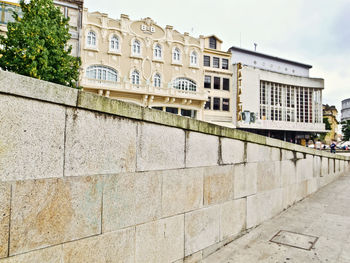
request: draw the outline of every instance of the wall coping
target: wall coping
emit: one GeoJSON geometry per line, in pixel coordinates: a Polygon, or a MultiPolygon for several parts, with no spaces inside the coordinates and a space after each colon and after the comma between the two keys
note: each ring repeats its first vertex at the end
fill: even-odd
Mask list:
{"type": "Polygon", "coordinates": [[[350,157],[330,153],[305,147],[291,143],[231,128],[221,126],[214,124],[161,111],[143,107],[135,104],[112,99],[92,93],[86,92],[57,84],[28,77],[0,70],[0,94],[6,94],[28,98],[52,103],[114,115],[172,127],[180,128],[185,130],[197,132],[249,142],[272,147],[325,157],[350,161],[350,157]]]}

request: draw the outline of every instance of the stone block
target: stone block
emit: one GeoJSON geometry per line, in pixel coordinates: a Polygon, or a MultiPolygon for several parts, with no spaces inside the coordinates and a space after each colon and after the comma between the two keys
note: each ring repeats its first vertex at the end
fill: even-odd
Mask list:
{"type": "Polygon", "coordinates": [[[209,167],[205,168],[204,175],[204,205],[210,205],[227,201],[233,199],[233,184],[234,166],[227,165],[229,166],[219,166],[209,167]]]}
{"type": "Polygon", "coordinates": [[[67,109],[66,139],[65,162],[65,176],[95,175],[108,174],[123,172],[135,171],[136,159],[136,123],[133,121],[94,112],[90,112],[82,110],[67,109]]]}
{"type": "MultiPolygon", "coordinates": [[[[202,262],[202,251],[198,251],[200,252],[197,252],[184,258],[185,259],[181,260],[181,263],[197,263],[202,262]]],[[[180,263],[179,261],[178,263],[180,263]]]]}
{"type": "Polygon", "coordinates": [[[220,206],[220,241],[222,241],[245,230],[246,224],[246,197],[241,199],[234,200],[225,203],[220,206]]]}
{"type": "Polygon", "coordinates": [[[295,158],[294,153],[293,151],[282,149],[282,161],[287,160],[291,160],[295,158]]]}
{"type": "Polygon", "coordinates": [[[318,189],[318,181],[316,177],[313,178],[308,180],[307,181],[307,195],[309,195],[317,191],[318,189]]]}
{"type": "Polygon", "coordinates": [[[309,181],[305,180],[301,182],[296,185],[296,193],[297,191],[296,197],[297,201],[299,201],[305,198],[308,194],[307,195],[308,191],[308,182],[309,181]]]}
{"type": "Polygon", "coordinates": [[[62,245],[56,245],[58,246],[54,246],[42,249],[37,250],[22,254],[14,256],[8,258],[0,259],[0,263],[32,263],[36,262],[41,263],[62,263],[63,253],[62,249],[62,245]]]}
{"type": "Polygon", "coordinates": [[[203,204],[203,186],[204,168],[192,168],[188,169],[174,170],[163,171],[162,199],[162,216],[164,217],[186,212],[189,211],[199,209],[203,204]]]}
{"type": "Polygon", "coordinates": [[[252,143],[247,143],[247,162],[249,163],[256,162],[269,161],[270,159],[270,154],[271,152],[269,147],[252,143]]]}
{"type": "Polygon", "coordinates": [[[313,177],[313,159],[299,159],[297,160],[296,161],[297,179],[297,183],[298,183],[305,180],[310,179],[313,177]]]}
{"type": "Polygon", "coordinates": [[[205,208],[188,213],[185,214],[185,256],[190,255],[211,245],[219,241],[220,235],[220,206],[214,206],[207,208],[205,208]]]}
{"type": "Polygon", "coordinates": [[[321,162],[321,157],[319,156],[314,156],[313,163],[313,177],[317,177],[321,176],[321,169],[322,171],[321,162]]]}
{"type": "Polygon", "coordinates": [[[158,171],[151,171],[153,172],[130,173],[126,173],[104,177],[103,210],[103,220],[102,232],[108,232],[117,230],[126,227],[154,220],[160,217],[161,213],[161,196],[162,174],[158,171]]]}
{"type": "Polygon", "coordinates": [[[10,183],[2,182],[0,180],[0,258],[7,257],[8,253],[9,231],[10,210],[11,196],[11,187],[10,183]]]}
{"type": "Polygon", "coordinates": [[[295,184],[297,181],[297,175],[296,162],[292,160],[281,161],[281,179],[282,187],[289,186],[287,185],[295,184]]]}
{"type": "Polygon", "coordinates": [[[12,185],[12,199],[10,231],[10,255],[13,255],[78,239],[98,234],[101,232],[101,210],[102,184],[98,177],[71,177],[73,178],[55,179],[47,179],[24,181],[18,181],[12,185]]]}
{"type": "Polygon", "coordinates": [[[337,159],[335,161],[335,171],[338,175],[340,172],[340,161],[341,160],[337,159]]]}
{"type": "Polygon", "coordinates": [[[136,226],[136,243],[135,262],[152,262],[156,263],[171,262],[184,258],[184,214],[155,221],[145,224],[136,226]]]}
{"type": "Polygon", "coordinates": [[[328,172],[330,172],[327,174],[331,175],[334,175],[335,173],[335,159],[331,158],[329,158],[329,168],[328,172]]]}
{"type": "Polygon", "coordinates": [[[0,95],[0,100],[0,163],[0,181],[46,178],[51,177],[63,177],[63,167],[65,112],[64,107],[37,101],[16,97],[0,95]]]}
{"type": "Polygon", "coordinates": [[[290,184],[285,186],[284,185],[283,192],[283,209],[286,209],[295,203],[297,199],[297,185],[295,184],[290,184]]]}
{"type": "Polygon", "coordinates": [[[185,131],[180,129],[147,123],[141,123],[138,127],[138,136],[137,159],[137,171],[157,170],[166,169],[183,168],[185,165],[185,131]]]}
{"type": "Polygon", "coordinates": [[[225,138],[221,138],[221,143],[222,163],[225,164],[231,164],[240,163],[244,162],[244,153],[245,149],[243,141],[225,138]]]}
{"type": "Polygon", "coordinates": [[[322,176],[324,176],[328,175],[329,165],[329,159],[326,157],[322,157],[321,166],[322,164],[322,176]]]}
{"type": "Polygon", "coordinates": [[[273,147],[270,147],[270,161],[281,161],[282,156],[281,155],[281,149],[273,147]]]}
{"type": "Polygon", "coordinates": [[[261,162],[257,164],[257,190],[258,192],[271,190],[274,189],[281,187],[282,181],[281,179],[280,162],[261,162]]]}
{"type": "Polygon", "coordinates": [[[73,242],[63,244],[63,262],[76,263],[84,262],[84,263],[107,262],[135,262],[135,227],[132,227],[114,232],[83,239],[73,242]]]}
{"type": "Polygon", "coordinates": [[[257,191],[257,163],[245,163],[247,164],[243,164],[235,165],[234,170],[233,188],[234,187],[233,193],[234,199],[235,199],[255,194],[257,191]]]}
{"type": "Polygon", "coordinates": [[[280,189],[275,189],[270,191],[264,192],[259,193],[255,195],[247,197],[247,229],[256,226],[265,221],[271,218],[276,215],[283,210],[283,188],[278,188],[280,189]]]}
{"type": "Polygon", "coordinates": [[[188,135],[186,145],[186,167],[192,167],[211,166],[218,165],[219,157],[219,137],[211,135],[204,134],[193,132],[189,132],[188,135]]]}

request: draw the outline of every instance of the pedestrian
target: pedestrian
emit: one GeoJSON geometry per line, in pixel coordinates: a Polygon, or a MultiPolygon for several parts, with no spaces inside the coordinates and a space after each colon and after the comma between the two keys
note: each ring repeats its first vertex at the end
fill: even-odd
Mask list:
{"type": "Polygon", "coordinates": [[[336,153],[336,145],[333,141],[332,144],[330,146],[331,151],[329,152],[333,153],[336,153]]]}

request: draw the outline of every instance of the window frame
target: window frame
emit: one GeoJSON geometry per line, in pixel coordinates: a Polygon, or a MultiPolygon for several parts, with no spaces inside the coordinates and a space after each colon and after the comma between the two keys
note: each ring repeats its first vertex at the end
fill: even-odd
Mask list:
{"type": "Polygon", "coordinates": [[[195,66],[198,67],[198,55],[196,51],[194,50],[193,50],[190,55],[190,64],[191,66],[195,66]]]}
{"type": "Polygon", "coordinates": [[[95,79],[93,80],[103,81],[118,82],[118,80],[119,76],[118,71],[113,68],[103,65],[89,65],[91,66],[87,67],[85,76],[89,79],[95,79]],[[91,72],[95,71],[94,72],[94,73],[91,72]],[[114,78],[115,76],[115,80],[114,78]]]}
{"type": "Polygon", "coordinates": [[[230,99],[228,98],[222,98],[221,103],[222,103],[221,108],[222,106],[222,111],[230,111],[230,99]],[[228,104],[226,109],[226,105],[224,105],[225,101],[225,99],[228,104]]]}
{"type": "Polygon", "coordinates": [[[91,30],[89,30],[88,34],[87,32],[86,42],[86,46],[90,48],[97,48],[97,35],[95,31],[91,30]],[[90,44],[89,42],[90,40],[90,44]]]}
{"type": "Polygon", "coordinates": [[[212,76],[208,75],[205,75],[204,80],[204,88],[209,89],[213,88],[212,87],[212,76]],[[206,87],[206,83],[207,85],[209,82],[209,87],[206,87]],[[211,80],[208,82],[207,79],[211,80]]]}
{"type": "Polygon", "coordinates": [[[181,62],[181,51],[178,47],[174,47],[173,49],[172,56],[172,62],[176,64],[180,64],[181,62]]]}
{"type": "Polygon", "coordinates": [[[160,88],[161,86],[161,75],[159,73],[155,73],[153,77],[153,86],[156,87],[160,88]]]}
{"type": "Polygon", "coordinates": [[[141,43],[141,41],[137,39],[133,39],[131,49],[132,47],[132,55],[137,56],[141,56],[142,52],[141,43]]]}
{"type": "Polygon", "coordinates": [[[131,77],[131,84],[137,86],[141,85],[140,84],[140,72],[136,69],[134,69],[131,74],[130,79],[131,77]]]}
{"type": "Polygon", "coordinates": [[[213,57],[213,68],[218,68],[219,70],[220,66],[220,58],[218,57],[213,57]],[[216,64],[217,61],[217,66],[216,64]]]}
{"type": "Polygon", "coordinates": [[[211,57],[206,55],[204,55],[203,58],[203,66],[208,67],[210,67],[211,63],[211,57]],[[209,62],[206,66],[206,60],[206,59],[210,60],[208,61],[207,62],[209,62]]]}
{"type": "Polygon", "coordinates": [[[153,50],[153,58],[156,60],[162,60],[163,58],[163,51],[162,46],[158,43],[156,43],[153,50]]]}
{"type": "Polygon", "coordinates": [[[230,79],[228,78],[223,78],[222,83],[222,90],[229,91],[230,91],[230,79]],[[225,88],[225,81],[227,84],[227,88],[225,88]]]}
{"type": "Polygon", "coordinates": [[[217,90],[221,90],[221,78],[219,77],[214,76],[213,79],[213,89],[217,90]]]}
{"type": "Polygon", "coordinates": [[[224,58],[222,58],[221,67],[222,69],[227,70],[229,69],[229,60],[224,58]],[[224,63],[226,65],[224,68],[224,63]]]}
{"type": "Polygon", "coordinates": [[[113,34],[110,39],[109,51],[112,52],[120,52],[120,38],[115,34],[113,34]],[[112,48],[112,43],[114,43],[114,45],[117,44],[117,48],[112,48]]]}
{"type": "Polygon", "coordinates": [[[219,97],[213,97],[213,105],[212,109],[217,111],[221,111],[221,98],[219,97]],[[220,107],[216,108],[215,107],[215,101],[218,100],[218,106],[220,107]]]}
{"type": "Polygon", "coordinates": [[[209,48],[212,49],[217,49],[217,39],[214,37],[210,37],[209,40],[209,48]]]}

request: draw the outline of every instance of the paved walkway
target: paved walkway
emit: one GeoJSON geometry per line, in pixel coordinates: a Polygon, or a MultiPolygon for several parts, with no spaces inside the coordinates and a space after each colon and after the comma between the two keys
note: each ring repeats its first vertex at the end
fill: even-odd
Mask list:
{"type": "Polygon", "coordinates": [[[264,223],[247,234],[224,247],[204,260],[205,263],[253,263],[257,262],[270,263],[308,263],[312,262],[339,263],[350,263],[350,175],[340,178],[336,181],[323,188],[316,193],[290,208],[274,218],[264,223]],[[311,250],[307,250],[279,244],[269,241],[281,230],[285,230],[310,236],[301,236],[292,233],[282,232],[274,238],[274,240],[296,246],[300,246],[308,249],[316,239],[311,236],[319,237],[311,250]]]}

